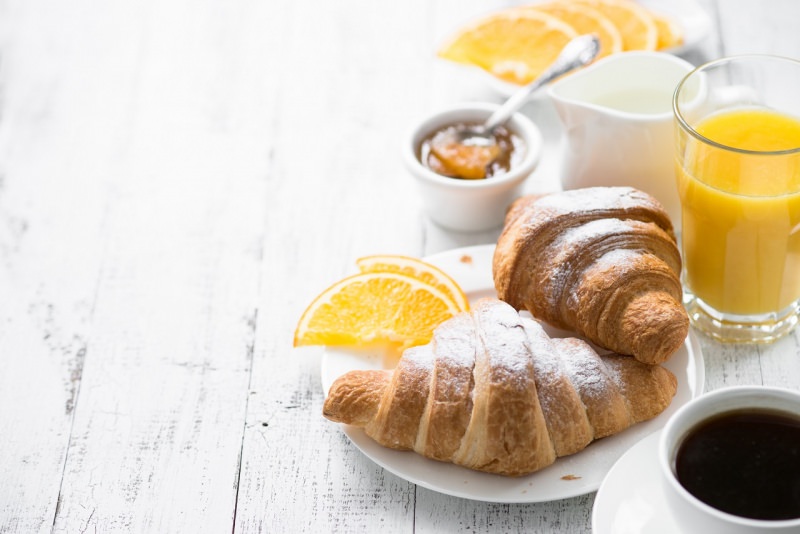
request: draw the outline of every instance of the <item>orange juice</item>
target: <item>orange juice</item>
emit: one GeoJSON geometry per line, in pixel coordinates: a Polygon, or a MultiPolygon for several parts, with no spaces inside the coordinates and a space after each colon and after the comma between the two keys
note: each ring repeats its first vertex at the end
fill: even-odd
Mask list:
{"type": "Polygon", "coordinates": [[[762,109],[744,108],[722,112],[706,118],[694,128],[698,133],[724,148],[686,135],[683,157],[678,158],[678,187],[682,205],[683,246],[687,285],[693,294],[720,312],[741,315],[759,315],[783,310],[800,297],[800,150],[800,119],[762,109]]]}

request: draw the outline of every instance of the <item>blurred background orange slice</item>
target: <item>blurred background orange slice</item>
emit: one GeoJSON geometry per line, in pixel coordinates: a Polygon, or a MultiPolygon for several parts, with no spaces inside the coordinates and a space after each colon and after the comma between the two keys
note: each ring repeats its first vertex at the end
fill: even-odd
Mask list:
{"type": "Polygon", "coordinates": [[[623,50],[623,41],[620,32],[610,19],[594,8],[585,4],[574,4],[567,2],[553,2],[555,3],[537,4],[530,6],[530,8],[550,14],[569,24],[580,34],[596,34],[600,41],[601,47],[597,58],[604,57],[623,50]]]}
{"type": "Polygon", "coordinates": [[[683,44],[683,33],[682,29],[675,20],[668,16],[659,13],[651,12],[653,18],[657,29],[658,34],[657,49],[661,50],[673,48],[683,44]]]}
{"type": "Polygon", "coordinates": [[[628,0],[570,0],[576,4],[588,5],[603,14],[615,25],[621,35],[623,42],[623,50],[627,51],[636,50],[655,50],[658,43],[658,31],[653,17],[649,11],[635,2],[628,0]]]}
{"type": "Polygon", "coordinates": [[[525,84],[531,81],[547,68],[556,58],[568,41],[577,36],[578,32],[570,25],[551,15],[533,10],[515,8],[494,13],[465,26],[453,35],[437,52],[440,57],[459,63],[477,66],[506,81],[518,84],[525,84]]]}

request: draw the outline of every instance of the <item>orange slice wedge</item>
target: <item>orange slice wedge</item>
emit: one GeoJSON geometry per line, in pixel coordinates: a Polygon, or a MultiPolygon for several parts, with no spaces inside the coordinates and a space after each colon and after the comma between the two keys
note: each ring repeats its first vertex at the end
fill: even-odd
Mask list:
{"type": "Polygon", "coordinates": [[[571,26],[555,17],[539,11],[524,9],[508,9],[486,16],[464,27],[454,34],[438,51],[439,57],[459,63],[477,66],[499,78],[512,83],[523,84],[530,82],[554,61],[568,41],[578,35],[577,31],[571,26]]]}
{"type": "Polygon", "coordinates": [[[392,272],[404,274],[418,279],[435,287],[447,295],[458,307],[462,311],[469,310],[469,301],[462,289],[452,277],[437,267],[422,260],[408,256],[396,255],[372,255],[357,259],[356,264],[361,272],[392,272]]]}
{"type": "Polygon", "coordinates": [[[532,5],[529,9],[535,9],[554,16],[567,23],[571,26],[580,34],[596,34],[600,41],[600,50],[597,58],[604,57],[623,50],[623,41],[620,32],[610,19],[589,5],[581,4],[574,4],[567,2],[556,2],[554,3],[532,5]]]}
{"type": "Polygon", "coordinates": [[[628,0],[571,0],[576,4],[587,5],[603,14],[615,25],[622,37],[623,43],[623,50],[627,51],[636,50],[655,50],[658,43],[658,31],[653,17],[648,10],[632,1],[628,0]]]}
{"type": "Polygon", "coordinates": [[[294,346],[313,345],[346,346],[362,347],[377,344],[395,345],[401,350],[411,346],[427,343],[431,339],[434,328],[462,310],[447,295],[436,287],[404,274],[388,272],[368,272],[354,275],[339,281],[324,291],[310,304],[301,317],[294,335],[294,346]]]}
{"type": "Polygon", "coordinates": [[[672,48],[679,46],[683,43],[683,32],[680,26],[671,17],[657,13],[651,13],[655,23],[658,32],[657,49],[662,50],[672,48]]]}

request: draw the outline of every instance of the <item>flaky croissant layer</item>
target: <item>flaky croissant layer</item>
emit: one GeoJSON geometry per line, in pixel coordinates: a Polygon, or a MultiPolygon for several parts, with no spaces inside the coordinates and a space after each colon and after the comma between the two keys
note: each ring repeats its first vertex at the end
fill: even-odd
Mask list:
{"type": "Polygon", "coordinates": [[[680,279],[681,261],[671,222],[661,205],[646,193],[627,187],[595,187],[542,196],[529,196],[518,199],[510,208],[493,257],[493,275],[498,297],[519,310],[525,309],[537,318],[557,327],[574,331],[600,346],[650,364],[663,363],[682,346],[688,333],[689,319],[683,305],[680,279]]]}
{"type": "Polygon", "coordinates": [[[573,338],[551,340],[537,322],[521,316],[509,305],[496,299],[482,299],[471,310],[440,324],[430,344],[406,350],[394,371],[351,371],[335,381],[322,408],[325,418],[363,428],[370,437],[385,447],[413,450],[424,456],[481,471],[516,476],[534,472],[553,463],[557,457],[577,453],[594,440],[620,432],[633,424],[655,417],[669,405],[678,386],[674,375],[660,366],[645,365],[633,359],[617,355],[598,355],[586,342],[573,338]]]}

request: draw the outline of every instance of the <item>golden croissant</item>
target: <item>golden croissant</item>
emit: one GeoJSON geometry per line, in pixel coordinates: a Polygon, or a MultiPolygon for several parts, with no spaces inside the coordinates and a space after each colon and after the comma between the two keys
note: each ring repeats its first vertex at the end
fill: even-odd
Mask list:
{"type": "Polygon", "coordinates": [[[519,310],[526,309],[537,318],[559,328],[574,331],[600,346],[650,364],[662,363],[681,347],[688,333],[689,321],[683,304],[680,278],[681,260],[672,225],[665,211],[655,199],[643,192],[628,187],[595,187],[542,196],[529,196],[518,199],[510,208],[493,256],[493,275],[498,297],[519,310]]]}
{"type": "Polygon", "coordinates": [[[669,405],[678,385],[674,375],[663,367],[643,364],[629,357],[597,354],[588,343],[575,338],[551,339],[537,322],[521,315],[506,303],[489,298],[478,301],[470,312],[464,312],[440,324],[429,344],[405,350],[395,370],[351,371],[338,378],[330,388],[322,413],[331,420],[365,428],[366,434],[383,446],[416,452],[428,458],[457,464],[471,469],[511,476],[526,475],[552,464],[556,458],[581,451],[594,440],[619,432],[636,423],[655,417],[669,405]]]}

